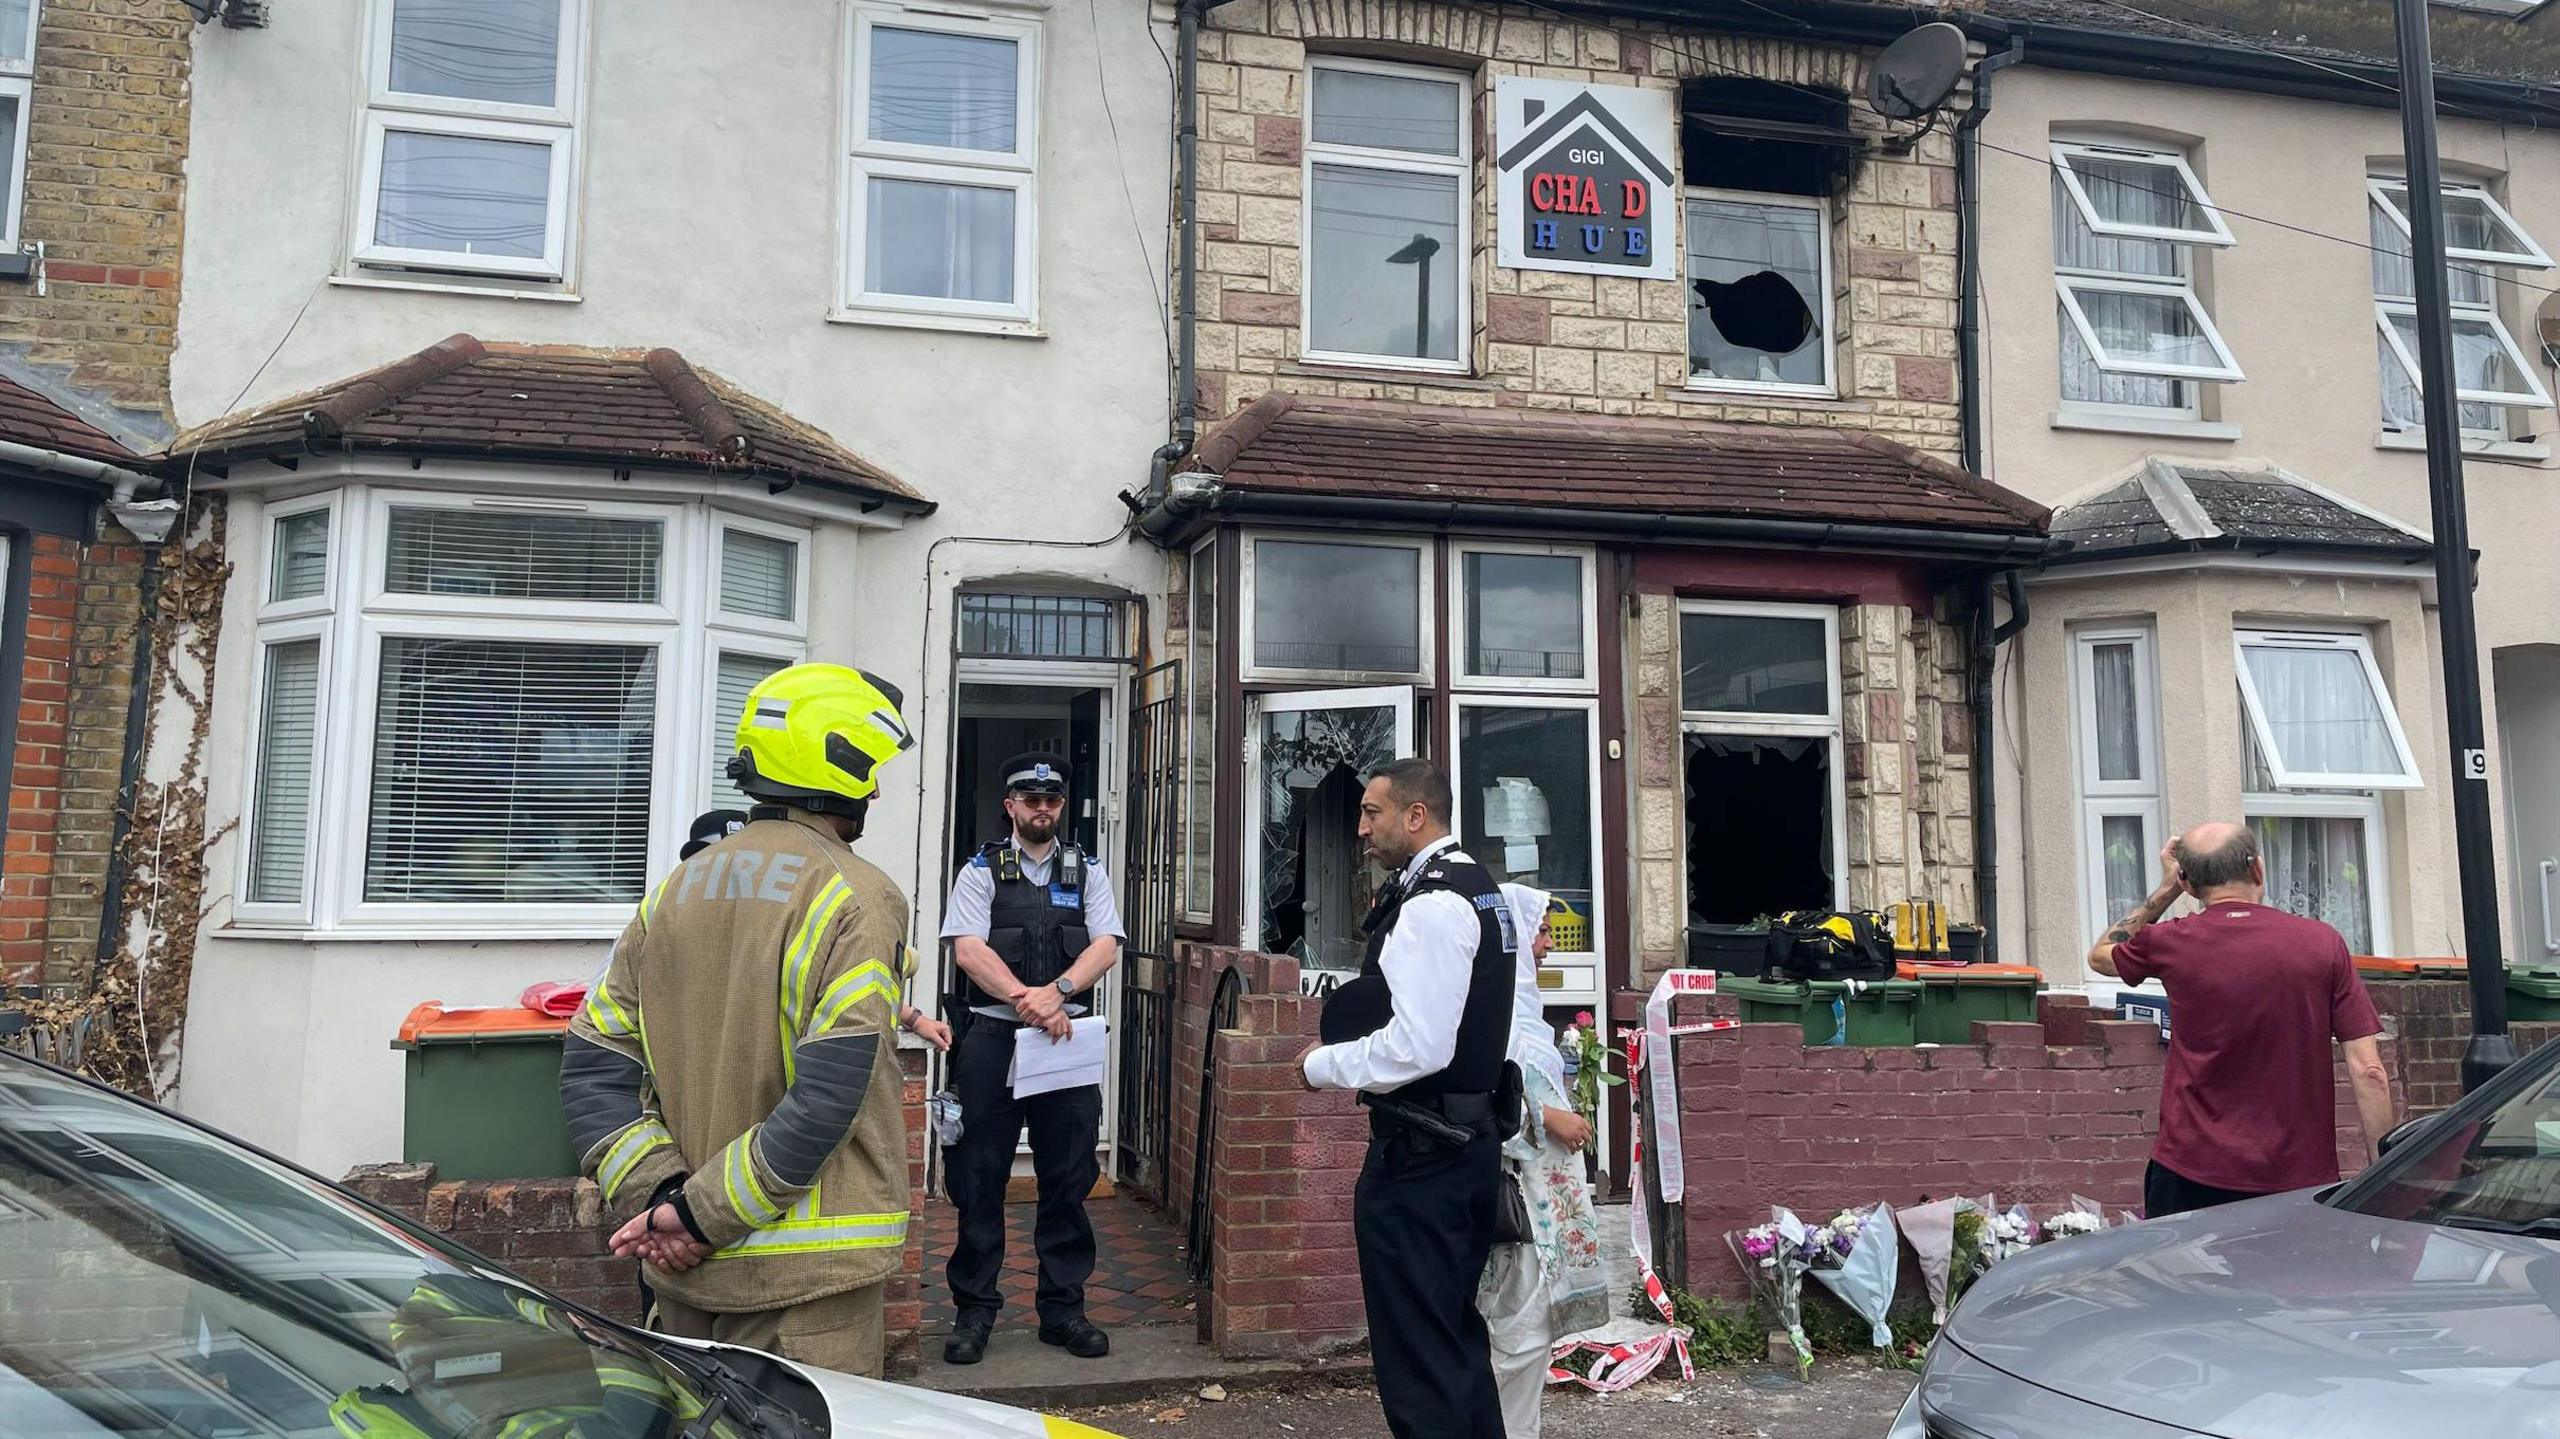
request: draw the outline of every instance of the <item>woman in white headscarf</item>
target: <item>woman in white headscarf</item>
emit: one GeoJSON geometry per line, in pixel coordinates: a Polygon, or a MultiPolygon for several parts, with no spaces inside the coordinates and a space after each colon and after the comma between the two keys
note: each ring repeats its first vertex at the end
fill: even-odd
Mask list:
{"type": "Polygon", "coordinates": [[[1548,894],[1526,886],[1506,883],[1501,888],[1520,940],[1509,1058],[1520,1067],[1524,1086],[1523,1125],[1504,1145],[1505,1174],[1519,1185],[1529,1216],[1530,1242],[1497,1245],[1479,1289],[1478,1308],[1487,1320],[1507,1439],[1536,1439],[1540,1431],[1540,1401],[1556,1338],[1607,1322],[1606,1288],[1580,1152],[1591,1138],[1590,1125],[1572,1108],[1561,1054],[1545,1017],[1537,970],[1549,947],[1548,894]]]}

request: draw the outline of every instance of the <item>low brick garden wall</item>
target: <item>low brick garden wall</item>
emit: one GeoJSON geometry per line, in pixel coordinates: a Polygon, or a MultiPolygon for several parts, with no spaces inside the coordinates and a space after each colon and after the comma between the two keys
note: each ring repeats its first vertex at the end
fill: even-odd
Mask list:
{"type": "MultiPolygon", "coordinates": [[[[592,1182],[581,1178],[439,1181],[431,1164],[360,1166],[343,1181],[349,1189],[489,1259],[538,1286],[624,1322],[639,1321],[638,1266],[610,1255],[600,1193],[592,1182]]],[[[885,1307],[886,1369],[891,1376],[913,1375],[917,1366],[921,1320],[922,1224],[912,1223],[900,1270],[889,1281],[885,1307]]],[[[902,1049],[911,1215],[923,1210],[926,1142],[922,1054],[902,1049]]]]}

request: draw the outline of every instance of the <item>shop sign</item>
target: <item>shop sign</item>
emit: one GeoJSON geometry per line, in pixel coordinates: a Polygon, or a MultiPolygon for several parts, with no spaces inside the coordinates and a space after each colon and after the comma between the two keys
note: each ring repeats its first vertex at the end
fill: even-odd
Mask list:
{"type": "Polygon", "coordinates": [[[1671,280],[1680,274],[1676,249],[1676,171],[1671,167],[1677,118],[1670,91],[1502,75],[1495,84],[1498,261],[1503,267],[1671,280]]]}

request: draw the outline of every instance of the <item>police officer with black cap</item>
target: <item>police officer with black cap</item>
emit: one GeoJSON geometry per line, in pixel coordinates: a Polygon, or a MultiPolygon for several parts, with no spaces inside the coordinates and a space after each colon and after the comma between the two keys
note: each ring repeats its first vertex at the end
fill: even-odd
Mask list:
{"type": "Polygon", "coordinates": [[[1062,1040],[1117,957],[1124,934],[1108,877],[1097,862],[1060,836],[1072,773],[1064,759],[1029,752],[1006,761],[1002,771],[1011,836],[981,848],[961,870],[949,899],[942,936],[952,942],[960,974],[953,1071],[962,1110],[962,1138],[945,1151],[959,1234],[946,1271],[958,1316],[944,1356],[952,1364],[979,1363],[1002,1302],[999,1286],[1006,1239],[1004,1201],[1016,1145],[1027,1118],[1038,1190],[1034,1240],[1039,1262],[1037,1298],[1041,1340],[1088,1359],[1108,1354],[1110,1340],[1084,1314],[1084,1287],[1093,1269],[1096,1239],[1084,1205],[1097,1175],[1101,1087],[1089,1085],[1016,1099],[1008,1079],[1019,1031],[1030,1026],[1062,1040]]]}
{"type": "Polygon", "coordinates": [[[1495,1238],[1502,1135],[1517,1127],[1518,1086],[1506,1076],[1518,937],[1497,883],[1450,835],[1452,788],[1445,770],[1423,759],[1403,759],[1383,767],[1365,787],[1359,829],[1372,861],[1391,871],[1366,922],[1367,948],[1360,973],[1330,995],[1320,1020],[1322,1039],[1299,1060],[1308,1089],[1355,1089],[1370,1112],[1371,1138],[1353,1200],[1354,1232],[1380,1400],[1394,1439],[1501,1439],[1504,1429],[1487,1328],[1474,1299],[1495,1238]]]}

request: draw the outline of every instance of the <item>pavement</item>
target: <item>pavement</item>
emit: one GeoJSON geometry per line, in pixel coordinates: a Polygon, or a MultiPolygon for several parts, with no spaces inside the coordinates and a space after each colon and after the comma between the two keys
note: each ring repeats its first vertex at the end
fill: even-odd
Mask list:
{"type": "Polygon", "coordinates": [[[1184,1402],[1213,1384],[1235,1393],[1277,1389],[1331,1380],[1365,1382],[1371,1367],[1365,1353],[1311,1362],[1291,1360],[1223,1360],[1199,1343],[1191,1324],[1131,1327],[1112,1331],[1112,1354],[1097,1360],[1078,1359],[1060,1348],[1040,1344],[1033,1329],[998,1329],[981,1364],[955,1367],[943,1362],[941,1338],[928,1336],[922,1345],[919,1372],[904,1382],[930,1389],[1050,1412],[1155,1400],[1158,1410],[1184,1402]]]}
{"type": "MultiPolygon", "coordinates": [[[[1693,1384],[1656,1378],[1620,1395],[1599,1396],[1565,1384],[1548,1388],[1543,1417],[1544,1439],[1880,1439],[1916,1380],[1909,1372],[1850,1361],[1820,1365],[1809,1384],[1775,1369],[1702,1370],[1693,1384]]],[[[1228,1390],[1223,1402],[1192,1396],[1067,1411],[1064,1416],[1127,1439],[1388,1439],[1373,1391],[1364,1385],[1319,1384],[1279,1390],[1228,1390]]]]}

